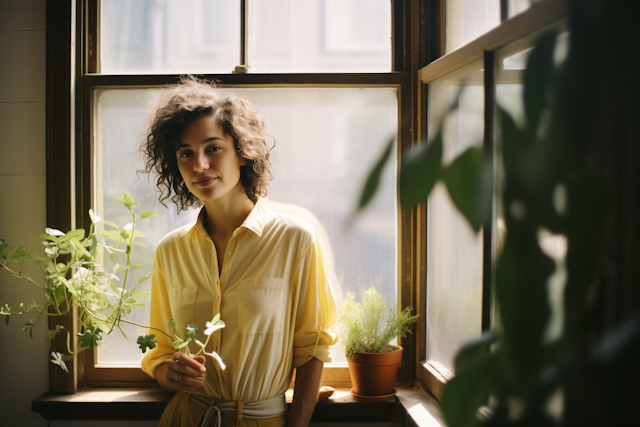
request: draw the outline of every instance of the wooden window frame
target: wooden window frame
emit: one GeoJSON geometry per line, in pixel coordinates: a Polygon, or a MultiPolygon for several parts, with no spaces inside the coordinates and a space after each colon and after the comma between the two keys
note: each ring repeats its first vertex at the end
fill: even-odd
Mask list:
{"type": "MultiPolygon", "coordinates": [[[[565,0],[548,0],[533,4],[529,9],[508,19],[507,0],[501,0],[501,21],[500,25],[467,44],[443,56],[445,42],[446,0],[436,0],[434,7],[430,10],[431,16],[426,18],[432,23],[429,33],[432,49],[439,58],[418,70],[422,88],[425,92],[429,83],[446,76],[478,60],[482,60],[484,64],[485,111],[484,124],[484,146],[489,155],[493,155],[495,137],[494,133],[495,107],[495,69],[496,51],[521,40],[532,40],[543,29],[566,18],[567,9],[565,0]]],[[[442,395],[442,388],[450,378],[450,373],[440,371],[437,367],[426,360],[426,251],[418,256],[420,265],[417,307],[422,319],[418,327],[416,349],[417,364],[415,374],[417,379],[435,396],[440,399],[442,395]]],[[[483,229],[483,259],[481,332],[492,328],[493,293],[493,230],[490,226],[483,229]]],[[[421,223],[420,234],[420,250],[426,248],[426,229],[421,223]]],[[[426,223],[426,209],[423,205],[422,221],[426,223]]]]}
{"type": "MultiPolygon", "coordinates": [[[[47,223],[63,230],[90,224],[88,213],[93,197],[94,172],[93,168],[93,90],[97,88],[120,87],[159,87],[177,82],[179,75],[99,75],[99,0],[47,0],[47,223]]],[[[392,73],[273,74],[216,74],[199,76],[221,80],[224,87],[392,87],[397,89],[399,102],[398,162],[402,153],[423,135],[424,124],[420,119],[424,103],[424,92],[418,78],[418,70],[427,63],[426,58],[433,53],[433,48],[426,48],[423,40],[426,11],[432,0],[392,0],[392,73]]],[[[95,368],[94,353],[88,350],[81,353],[69,364],[71,373],[62,375],[56,369],[50,369],[50,391],[73,393],[82,387],[158,387],[157,383],[137,368],[95,368]]],[[[417,266],[419,251],[420,210],[401,212],[398,205],[398,301],[403,306],[417,306],[417,287],[420,270],[417,266]]],[[[415,377],[415,335],[401,342],[405,350],[398,378],[400,382],[411,383],[415,377]]],[[[322,382],[340,387],[350,387],[349,375],[346,367],[326,367],[322,382]]],[[[51,349],[66,353],[66,342],[54,338],[51,349]]],[[[68,329],[74,327],[74,315],[66,319],[68,329]]],[[[240,62],[247,63],[245,54],[240,62]]]]}

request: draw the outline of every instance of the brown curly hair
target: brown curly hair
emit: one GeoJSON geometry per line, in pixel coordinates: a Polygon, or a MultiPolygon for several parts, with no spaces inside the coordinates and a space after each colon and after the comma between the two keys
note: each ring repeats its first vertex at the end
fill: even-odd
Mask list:
{"type": "Polygon", "coordinates": [[[268,184],[273,177],[271,172],[270,151],[267,141],[270,138],[275,141],[267,132],[265,121],[258,116],[249,102],[233,94],[221,94],[215,84],[189,76],[181,78],[179,83],[170,87],[161,96],[154,109],[155,113],[152,118],[145,140],[141,148],[145,158],[145,172],[156,174],[154,181],[159,201],[166,206],[164,200],[169,199],[176,204],[179,212],[188,208],[202,206],[202,202],[189,191],[179,172],[176,153],[180,137],[189,124],[203,117],[212,116],[227,135],[232,138],[236,151],[247,163],[240,168],[240,180],[245,193],[255,203],[258,197],[266,197],[268,184]]]}

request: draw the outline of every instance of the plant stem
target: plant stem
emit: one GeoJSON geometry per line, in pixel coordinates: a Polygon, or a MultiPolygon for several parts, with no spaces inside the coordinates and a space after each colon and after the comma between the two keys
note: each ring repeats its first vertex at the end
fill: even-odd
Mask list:
{"type": "Polygon", "coordinates": [[[21,274],[21,273],[16,272],[8,267],[7,266],[6,264],[3,264],[4,267],[9,273],[18,278],[26,280],[29,282],[42,289],[47,289],[47,288],[39,284],[30,278],[21,274]]]}
{"type": "Polygon", "coordinates": [[[168,334],[164,331],[158,328],[150,326],[140,324],[133,321],[127,320],[129,319],[120,318],[119,320],[123,322],[137,326],[144,328],[146,328],[158,331],[165,335],[167,337],[171,339],[173,338],[172,336],[168,334]]]}

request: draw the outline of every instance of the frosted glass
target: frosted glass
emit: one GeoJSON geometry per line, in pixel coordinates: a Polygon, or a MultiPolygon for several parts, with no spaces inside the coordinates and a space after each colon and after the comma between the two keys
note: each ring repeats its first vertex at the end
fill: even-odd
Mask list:
{"type": "Polygon", "coordinates": [[[508,0],[508,16],[511,17],[516,15],[528,9],[535,0],[508,0]]]}
{"type": "MultiPolygon", "coordinates": [[[[381,187],[372,204],[350,229],[345,224],[354,207],[367,172],[380,154],[389,138],[398,133],[398,97],[396,88],[290,88],[252,88],[233,90],[249,100],[259,109],[277,143],[273,151],[274,177],[267,200],[272,204],[287,203],[307,209],[317,218],[325,230],[333,252],[338,283],[333,287],[339,305],[348,291],[359,292],[374,285],[392,303],[397,300],[397,229],[396,160],[392,159],[382,175],[381,187]]],[[[194,220],[197,212],[193,210],[176,216],[173,205],[166,209],[156,201],[152,186],[145,175],[137,176],[135,171],[143,168],[142,161],[136,153],[145,131],[144,105],[159,95],[160,90],[144,89],[96,90],[97,144],[96,148],[97,196],[96,206],[103,217],[119,222],[127,222],[126,213],[113,198],[127,191],[142,204],[139,211],[153,210],[164,215],[165,219],[153,219],[145,229],[147,247],[137,253],[137,262],[146,266],[140,270],[151,271],[154,247],[161,237],[172,229],[194,220]]],[[[139,331],[127,328],[128,342],[117,333],[108,337],[98,353],[98,365],[138,365],[141,354],[135,343],[139,331]]],[[[143,323],[148,322],[148,308],[138,310],[133,320],[143,323]]],[[[337,346],[332,349],[335,363],[345,363],[344,352],[337,346]]]]}
{"type": "MultiPolygon", "coordinates": [[[[248,49],[250,72],[391,72],[391,2],[386,0],[261,0],[249,2],[248,19],[248,49]]],[[[231,73],[241,62],[240,52],[241,40],[240,1],[236,0],[106,0],[101,2],[101,73],[231,73]]]]}
{"type": "MultiPolygon", "coordinates": [[[[462,344],[479,336],[481,332],[482,260],[482,233],[476,234],[452,204],[446,189],[442,184],[437,184],[428,199],[427,226],[427,361],[452,373],[454,357],[462,344]]],[[[429,126],[432,140],[437,128],[443,125],[443,162],[448,163],[469,147],[482,144],[484,129],[484,88],[482,84],[483,72],[479,70],[482,64],[477,62],[460,71],[429,84],[429,126]],[[450,114],[446,114],[458,93],[460,93],[459,109],[450,114]]]]}
{"type": "Polygon", "coordinates": [[[500,0],[446,0],[446,52],[448,53],[466,44],[492,29],[500,24],[500,0]]]}
{"type": "Polygon", "coordinates": [[[249,2],[249,54],[250,72],[270,73],[285,72],[391,72],[391,2],[386,0],[263,0],[249,2]]]}
{"type": "Polygon", "coordinates": [[[106,74],[125,73],[231,73],[235,66],[240,65],[240,2],[236,0],[183,0],[179,1],[161,0],[102,0],[101,4],[100,38],[101,72],[106,74]]]}

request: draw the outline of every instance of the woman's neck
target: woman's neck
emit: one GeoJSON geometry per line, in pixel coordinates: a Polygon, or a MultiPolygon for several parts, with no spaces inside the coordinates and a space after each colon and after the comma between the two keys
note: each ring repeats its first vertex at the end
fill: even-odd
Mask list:
{"type": "Polygon", "coordinates": [[[204,220],[204,226],[210,236],[215,240],[216,237],[226,239],[230,238],[236,228],[241,226],[255,205],[246,195],[240,185],[240,191],[232,191],[220,199],[205,202],[205,206],[206,216],[204,220]]]}

